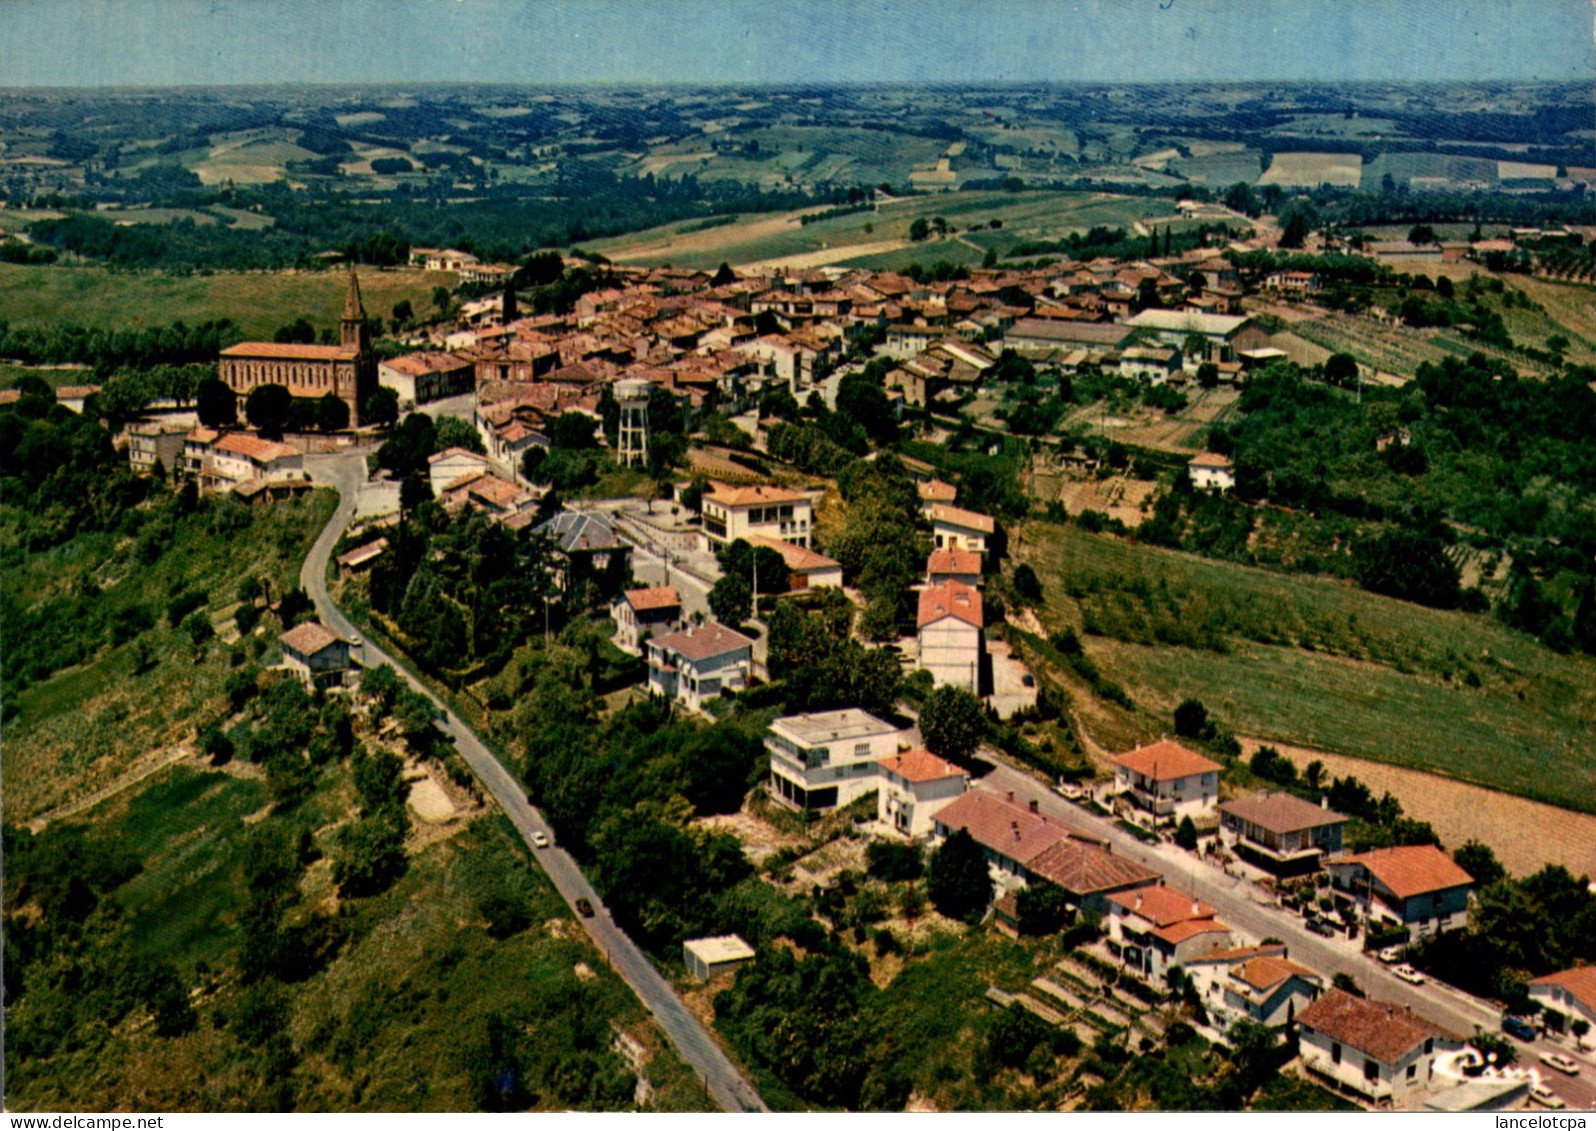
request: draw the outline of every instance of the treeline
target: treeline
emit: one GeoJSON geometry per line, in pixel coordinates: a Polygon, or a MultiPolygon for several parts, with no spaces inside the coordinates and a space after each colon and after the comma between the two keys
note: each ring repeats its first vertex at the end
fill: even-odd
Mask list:
{"type": "Polygon", "coordinates": [[[179,320],[167,326],[121,329],[99,329],[61,320],[14,327],[0,320],[0,356],[30,365],[87,364],[103,375],[113,370],[214,363],[220,350],[243,339],[243,334],[232,320],[223,318],[190,326],[179,320]]]}

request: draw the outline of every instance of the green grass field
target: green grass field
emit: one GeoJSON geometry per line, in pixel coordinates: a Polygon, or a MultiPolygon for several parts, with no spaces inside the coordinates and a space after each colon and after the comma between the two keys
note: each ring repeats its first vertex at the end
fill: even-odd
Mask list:
{"type": "MultiPolygon", "coordinates": [[[[338,269],[321,272],[230,272],[183,277],[162,273],[123,273],[94,267],[0,265],[0,320],[16,325],[69,322],[103,330],[165,325],[180,320],[190,324],[231,317],[247,335],[269,338],[274,331],[303,315],[318,328],[336,329],[346,290],[346,275],[338,269]]],[[[454,283],[454,274],[403,269],[381,270],[366,267],[359,275],[367,315],[387,317],[399,301],[408,299],[417,311],[431,310],[433,288],[454,283]]]]}
{"type": "Polygon", "coordinates": [[[102,599],[118,610],[139,606],[150,609],[160,622],[146,636],[148,666],[139,672],[140,640],[118,646],[104,645],[86,661],[14,692],[4,755],[8,817],[25,820],[106,784],[142,754],[186,741],[199,721],[219,706],[221,688],[230,669],[223,647],[213,642],[196,662],[193,646],[165,622],[165,602],[182,588],[198,588],[211,594],[206,612],[225,629],[241,582],[249,576],[267,577],[275,594],[297,581],[299,561],[336,506],[332,494],[321,490],[305,500],[281,503],[255,513],[254,523],[223,536],[189,537],[151,566],[138,566],[129,542],[108,534],[83,535],[7,568],[7,585],[23,606],[71,592],[87,577],[105,589],[102,599]]]}
{"type": "Polygon", "coordinates": [[[1190,695],[1202,700],[1229,730],[1424,770],[1581,811],[1596,809],[1596,660],[1557,654],[1483,616],[1428,609],[1360,591],[1348,584],[1216,562],[1068,527],[1032,523],[1022,527],[1015,558],[1030,562],[1045,582],[1047,628],[1088,627],[1087,650],[1108,677],[1123,684],[1135,702],[1166,721],[1174,706],[1190,695]]]}

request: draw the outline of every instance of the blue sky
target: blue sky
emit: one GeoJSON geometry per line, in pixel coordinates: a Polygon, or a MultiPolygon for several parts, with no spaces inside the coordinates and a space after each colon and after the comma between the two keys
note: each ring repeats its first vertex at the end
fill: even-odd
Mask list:
{"type": "Polygon", "coordinates": [[[0,0],[0,86],[88,86],[291,82],[764,83],[886,81],[982,82],[999,81],[1367,80],[1590,79],[1593,73],[1592,0],[0,0]]]}

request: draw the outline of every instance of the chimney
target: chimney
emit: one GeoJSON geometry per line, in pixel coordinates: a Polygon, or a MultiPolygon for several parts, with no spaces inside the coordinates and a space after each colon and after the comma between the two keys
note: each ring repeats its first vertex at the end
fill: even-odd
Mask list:
{"type": "Polygon", "coordinates": [[[1143,894],[1138,890],[1134,908],[1138,913],[1141,909],[1143,904],[1143,894]]]}
{"type": "Polygon", "coordinates": [[[1194,919],[1200,917],[1200,904],[1194,895],[1191,906],[1191,913],[1194,919]]]}
{"type": "Polygon", "coordinates": [[[1012,825],[1014,838],[1016,842],[1023,840],[1022,834],[1017,822],[1013,822],[1012,825]]]}
{"type": "Polygon", "coordinates": [[[1015,801],[1015,794],[1013,790],[1009,790],[1007,793],[1007,800],[1011,803],[1015,801]]]}
{"type": "Polygon", "coordinates": [[[1323,794],[1321,797],[1320,805],[1323,810],[1328,810],[1328,798],[1327,794],[1323,794]]]}
{"type": "Polygon", "coordinates": [[[1029,801],[1029,811],[1034,814],[1039,813],[1039,800],[1034,798],[1029,801]]]}

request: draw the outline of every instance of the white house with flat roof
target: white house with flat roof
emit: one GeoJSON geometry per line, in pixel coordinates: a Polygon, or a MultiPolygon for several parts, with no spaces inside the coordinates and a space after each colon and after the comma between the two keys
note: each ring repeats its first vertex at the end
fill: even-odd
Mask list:
{"type": "Polygon", "coordinates": [[[768,790],[774,799],[787,807],[803,810],[827,810],[846,805],[878,786],[879,761],[898,752],[899,729],[857,708],[786,717],[772,721],[765,742],[772,763],[768,790]]]}
{"type": "Polygon", "coordinates": [[[730,972],[755,958],[756,952],[739,936],[734,934],[688,940],[684,942],[684,961],[690,974],[699,981],[706,982],[720,974],[730,972]]]}

